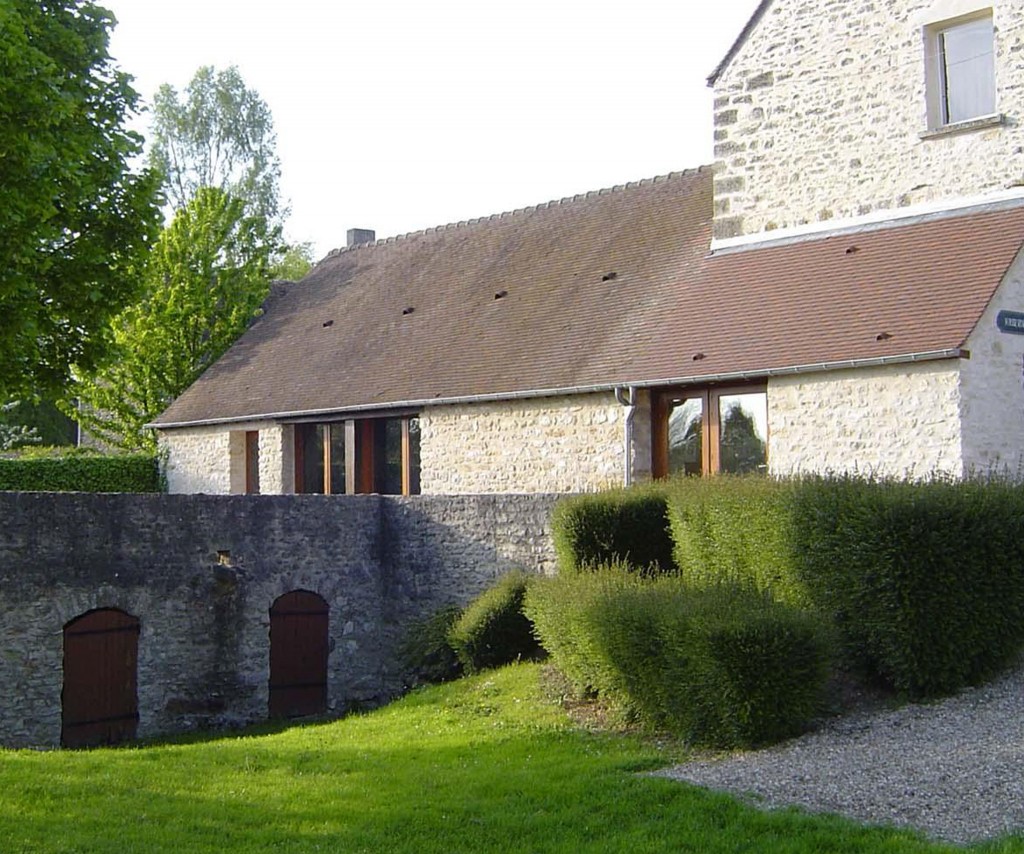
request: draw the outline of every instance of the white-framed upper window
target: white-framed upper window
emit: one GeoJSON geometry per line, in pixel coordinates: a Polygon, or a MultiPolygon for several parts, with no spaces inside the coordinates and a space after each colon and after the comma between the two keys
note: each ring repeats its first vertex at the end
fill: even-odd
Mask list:
{"type": "Polygon", "coordinates": [[[996,111],[996,95],[994,29],[991,9],[967,18],[944,22],[930,26],[926,29],[927,76],[929,127],[935,129],[993,115],[996,111]]]}

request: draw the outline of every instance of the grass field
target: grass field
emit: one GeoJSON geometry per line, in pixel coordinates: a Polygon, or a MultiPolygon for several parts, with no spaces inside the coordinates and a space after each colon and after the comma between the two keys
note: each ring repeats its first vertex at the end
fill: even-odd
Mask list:
{"type": "MultiPolygon", "coordinates": [[[[637,774],[677,758],[680,750],[630,736],[587,732],[573,725],[559,706],[544,697],[537,665],[522,665],[416,693],[382,710],[330,723],[302,726],[280,731],[82,752],[0,751],[0,852],[246,852],[765,852],[930,852],[964,850],[930,843],[910,832],[864,827],[846,820],[787,811],[766,813],[684,784],[637,774]]],[[[1024,839],[1007,839],[972,851],[1024,852],[1024,839]]]]}

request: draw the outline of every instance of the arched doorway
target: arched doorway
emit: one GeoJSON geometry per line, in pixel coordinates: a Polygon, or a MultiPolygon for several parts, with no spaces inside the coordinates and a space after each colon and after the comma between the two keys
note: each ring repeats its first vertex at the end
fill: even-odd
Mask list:
{"type": "Polygon", "coordinates": [[[137,671],[139,619],[118,609],[98,609],[84,614],[66,623],[63,632],[63,672],[61,745],[68,747],[78,747],[117,743],[135,737],[138,723],[137,671]]]}
{"type": "Polygon", "coordinates": [[[298,717],[324,713],[327,707],[327,662],[329,647],[328,625],[329,609],[327,602],[317,594],[308,591],[298,590],[281,595],[270,608],[270,658],[269,713],[271,717],[298,717]]]}

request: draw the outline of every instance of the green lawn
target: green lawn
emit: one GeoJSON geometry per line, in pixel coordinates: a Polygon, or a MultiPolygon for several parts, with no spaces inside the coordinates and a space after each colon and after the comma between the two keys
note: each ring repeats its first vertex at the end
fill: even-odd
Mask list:
{"type": "MultiPolygon", "coordinates": [[[[668,852],[929,852],[963,850],[931,844],[909,832],[867,828],[842,819],[786,812],[764,813],[731,799],[668,780],[639,776],[636,772],[665,764],[668,758],[653,743],[628,736],[588,733],[573,726],[560,708],[543,698],[536,665],[523,665],[415,693],[385,709],[333,723],[297,727],[280,732],[121,749],[74,752],[0,751],[0,852],[265,852],[668,852]]],[[[1018,838],[973,850],[1024,852],[1024,840],[1018,838]]]]}

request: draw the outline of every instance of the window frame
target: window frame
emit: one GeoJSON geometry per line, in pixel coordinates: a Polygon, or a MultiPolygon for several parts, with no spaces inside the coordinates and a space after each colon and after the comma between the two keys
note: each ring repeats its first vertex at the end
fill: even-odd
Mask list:
{"type": "Polygon", "coordinates": [[[419,493],[419,477],[414,475],[411,464],[413,456],[411,421],[419,418],[419,413],[402,412],[383,415],[359,416],[331,421],[310,421],[294,422],[293,434],[294,478],[294,490],[296,494],[393,494],[406,496],[419,493]],[[386,430],[386,423],[400,421],[400,492],[380,493],[383,478],[380,469],[383,443],[379,434],[386,430]],[[322,449],[322,492],[310,492],[304,482],[305,454],[303,432],[310,429],[321,430],[320,445],[322,449]],[[332,451],[331,432],[334,428],[343,430],[345,485],[337,491],[332,482],[332,451]]]}
{"type": "MultiPolygon", "coordinates": [[[[767,382],[751,382],[723,386],[677,387],[663,388],[652,390],[651,399],[651,471],[654,479],[662,479],[670,476],[669,465],[669,420],[672,402],[680,398],[700,400],[702,408],[701,423],[702,436],[701,449],[701,476],[714,476],[721,472],[721,419],[720,404],[723,397],[750,394],[764,394],[767,398],[767,382]]],[[[766,460],[770,458],[770,448],[767,424],[765,430],[766,460]]]]}
{"type": "Polygon", "coordinates": [[[245,494],[260,494],[260,465],[259,430],[254,430],[245,430],[244,448],[245,470],[245,494]]]}
{"type": "Polygon", "coordinates": [[[995,58],[996,46],[996,34],[993,8],[989,6],[980,8],[959,16],[927,24],[924,29],[926,64],[925,72],[927,117],[928,131],[940,133],[999,123],[1001,118],[998,112],[995,58]],[[987,108],[969,116],[953,118],[950,114],[949,85],[949,66],[946,61],[945,41],[947,34],[954,30],[987,21],[989,25],[989,33],[991,37],[991,66],[992,88],[990,93],[991,103],[983,105],[987,108]]]}

